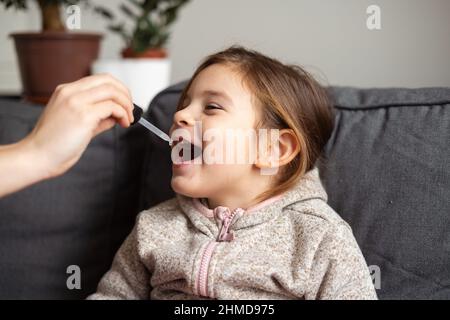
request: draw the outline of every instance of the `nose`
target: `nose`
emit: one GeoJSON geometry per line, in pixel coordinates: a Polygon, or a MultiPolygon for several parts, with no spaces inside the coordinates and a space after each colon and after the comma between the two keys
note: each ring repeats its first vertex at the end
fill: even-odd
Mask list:
{"type": "Polygon", "coordinates": [[[189,108],[185,108],[183,109],[178,111],[174,114],[173,123],[175,127],[182,128],[192,126],[194,126],[195,123],[195,119],[191,112],[189,112],[189,108]]]}

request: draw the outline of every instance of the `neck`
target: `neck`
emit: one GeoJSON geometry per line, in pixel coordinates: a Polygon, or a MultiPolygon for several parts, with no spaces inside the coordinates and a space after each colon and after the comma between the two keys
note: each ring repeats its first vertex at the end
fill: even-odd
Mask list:
{"type": "Polygon", "coordinates": [[[221,190],[221,192],[216,192],[213,196],[207,197],[207,201],[209,209],[213,209],[219,206],[227,207],[231,210],[238,208],[247,209],[254,206],[260,202],[262,202],[255,199],[261,194],[271,188],[271,181],[270,176],[262,176],[260,175],[254,179],[250,179],[245,183],[240,181],[239,185],[233,184],[230,190],[221,190]]]}

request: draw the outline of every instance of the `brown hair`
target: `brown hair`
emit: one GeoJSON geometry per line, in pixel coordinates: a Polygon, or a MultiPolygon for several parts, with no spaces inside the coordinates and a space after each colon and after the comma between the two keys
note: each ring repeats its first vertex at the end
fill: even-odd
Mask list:
{"type": "Polygon", "coordinates": [[[257,197],[259,200],[263,200],[292,188],[305,173],[313,168],[332,132],[334,120],[330,101],[326,90],[307,72],[299,66],[285,64],[254,51],[238,46],[233,46],[225,50],[208,56],[199,66],[182,92],[177,109],[181,108],[191,84],[200,72],[212,65],[217,64],[229,65],[236,68],[242,76],[245,83],[261,108],[263,114],[257,127],[262,127],[278,129],[292,129],[300,145],[300,151],[291,162],[280,168],[280,172],[276,176],[275,186],[257,197]]]}

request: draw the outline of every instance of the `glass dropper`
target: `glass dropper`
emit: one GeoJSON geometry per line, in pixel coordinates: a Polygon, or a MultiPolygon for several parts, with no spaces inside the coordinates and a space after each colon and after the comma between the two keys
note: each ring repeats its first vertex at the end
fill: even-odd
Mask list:
{"type": "Polygon", "coordinates": [[[172,139],[164,132],[152,124],[144,118],[142,117],[143,113],[143,109],[133,103],[134,107],[133,112],[134,120],[131,124],[139,123],[150,131],[152,132],[163,140],[168,142],[171,147],[172,143],[172,139]]]}

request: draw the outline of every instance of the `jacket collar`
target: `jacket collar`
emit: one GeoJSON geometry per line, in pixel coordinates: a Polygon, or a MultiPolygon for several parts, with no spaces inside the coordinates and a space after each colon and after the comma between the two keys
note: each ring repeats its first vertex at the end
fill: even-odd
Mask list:
{"type": "MultiPolygon", "coordinates": [[[[297,203],[312,199],[320,199],[327,202],[327,195],[320,181],[318,169],[314,168],[305,174],[297,183],[293,188],[280,195],[268,199],[250,208],[245,209],[241,208],[234,209],[232,213],[236,213],[231,226],[232,230],[237,230],[254,226],[271,220],[283,214],[284,209],[297,203]]],[[[197,228],[206,234],[213,237],[216,236],[220,227],[218,214],[227,210],[231,212],[228,208],[220,206],[210,210],[201,199],[195,199],[178,194],[176,194],[177,199],[181,209],[197,228]]]]}

